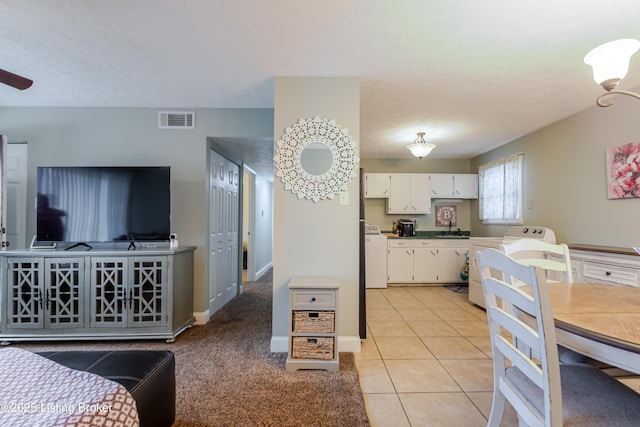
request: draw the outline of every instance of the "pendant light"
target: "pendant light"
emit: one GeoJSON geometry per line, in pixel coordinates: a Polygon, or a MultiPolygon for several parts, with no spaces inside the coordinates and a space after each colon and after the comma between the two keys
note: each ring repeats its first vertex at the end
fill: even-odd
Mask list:
{"type": "Polygon", "coordinates": [[[640,49],[640,41],[633,39],[622,39],[609,42],[599,46],[590,51],[584,58],[584,62],[593,67],[594,80],[604,88],[607,92],[597,98],[597,104],[602,107],[606,107],[612,105],[612,101],[603,101],[602,98],[608,95],[617,94],[629,95],[636,98],[640,98],[640,94],[620,89],[616,89],[620,81],[626,76],[628,69],[631,56],[640,49]]]}

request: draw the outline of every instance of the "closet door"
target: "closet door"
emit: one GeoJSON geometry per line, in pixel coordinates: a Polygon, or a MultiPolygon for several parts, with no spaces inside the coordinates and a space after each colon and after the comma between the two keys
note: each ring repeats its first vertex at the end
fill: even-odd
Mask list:
{"type": "Polygon", "coordinates": [[[239,212],[240,208],[239,191],[239,177],[240,167],[212,150],[210,154],[210,199],[209,214],[210,218],[209,255],[209,310],[211,315],[221,308],[237,294],[240,274],[239,265],[239,212]]]}
{"type": "Polygon", "coordinates": [[[239,209],[240,205],[239,196],[239,175],[240,167],[229,161],[228,160],[227,165],[226,209],[227,216],[226,233],[227,238],[226,249],[228,254],[226,268],[228,268],[228,279],[225,290],[225,303],[232,299],[237,293],[238,288],[239,268],[239,209]]]}
{"type": "Polygon", "coordinates": [[[209,310],[211,315],[218,310],[224,305],[223,298],[223,287],[226,277],[224,266],[226,239],[225,229],[226,217],[225,213],[226,185],[225,179],[226,175],[226,160],[216,152],[211,151],[209,168],[210,180],[209,201],[210,205],[209,210],[210,231],[209,242],[209,310]]]}

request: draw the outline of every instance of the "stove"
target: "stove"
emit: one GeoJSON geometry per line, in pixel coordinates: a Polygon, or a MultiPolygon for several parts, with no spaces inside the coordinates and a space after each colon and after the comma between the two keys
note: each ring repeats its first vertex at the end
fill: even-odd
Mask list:
{"type": "Polygon", "coordinates": [[[538,226],[527,226],[523,225],[510,227],[503,237],[473,237],[469,238],[470,254],[469,283],[469,301],[484,308],[485,305],[476,253],[487,248],[493,248],[498,249],[500,244],[511,241],[523,238],[530,238],[543,240],[547,242],[555,244],[556,240],[554,231],[550,228],[538,226]]]}

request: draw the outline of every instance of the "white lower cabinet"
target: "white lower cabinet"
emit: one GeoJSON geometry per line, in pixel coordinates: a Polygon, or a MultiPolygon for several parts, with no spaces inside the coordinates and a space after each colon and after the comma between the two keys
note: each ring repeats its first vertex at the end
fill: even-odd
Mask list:
{"type": "Polygon", "coordinates": [[[434,283],[439,282],[438,271],[438,258],[439,260],[438,250],[434,240],[414,240],[414,273],[413,282],[420,283],[434,283]]]}
{"type": "Polygon", "coordinates": [[[388,239],[388,283],[456,283],[463,282],[460,276],[460,270],[464,264],[465,257],[468,253],[468,240],[415,239],[388,239]]]}
{"type": "Polygon", "coordinates": [[[460,271],[464,264],[469,251],[468,246],[458,246],[454,247],[438,247],[438,263],[439,281],[444,282],[461,282],[462,280],[460,275],[460,271]]]}
{"type": "Polygon", "coordinates": [[[407,239],[397,240],[388,239],[388,282],[401,283],[408,283],[413,282],[414,256],[412,240],[407,239]]]}

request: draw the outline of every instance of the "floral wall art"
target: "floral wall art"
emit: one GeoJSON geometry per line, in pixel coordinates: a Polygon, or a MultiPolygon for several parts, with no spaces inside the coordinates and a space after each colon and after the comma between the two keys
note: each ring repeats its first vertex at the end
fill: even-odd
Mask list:
{"type": "Polygon", "coordinates": [[[608,199],[634,198],[640,198],[640,142],[634,142],[607,149],[606,154],[608,199]]]}

